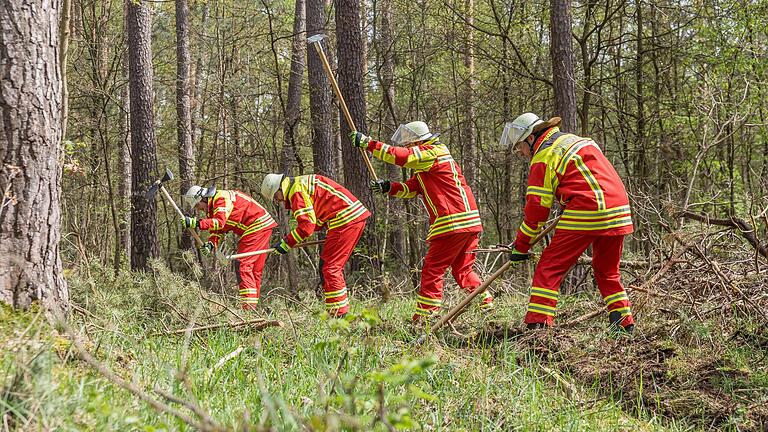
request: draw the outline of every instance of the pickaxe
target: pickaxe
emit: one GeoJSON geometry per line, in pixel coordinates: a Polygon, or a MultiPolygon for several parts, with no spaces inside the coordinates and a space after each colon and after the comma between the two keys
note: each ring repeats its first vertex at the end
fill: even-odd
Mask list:
{"type": "MultiPolygon", "coordinates": [[[[275,251],[275,248],[269,248],[267,249],[247,252],[236,254],[226,255],[225,258],[230,260],[243,258],[251,256],[269,253],[275,251]]],[[[324,243],[324,240],[316,240],[302,243],[295,246],[294,248],[301,248],[310,246],[317,245],[324,243]]]]}
{"type": "MultiPolygon", "coordinates": [[[[347,122],[351,130],[357,131],[356,127],[343,97],[337,83],[321,44],[320,42],[327,36],[323,34],[317,34],[309,37],[307,40],[309,44],[313,44],[321,60],[337,97],[347,122]]],[[[377,176],[365,149],[359,148],[364,160],[370,175],[373,180],[378,180],[377,176]]]]}
{"type": "MultiPolygon", "coordinates": [[[[432,324],[430,331],[434,332],[454,318],[476,297],[487,289],[494,281],[516,263],[512,261],[508,261],[481,284],[481,285],[454,307],[445,315],[438,320],[433,326],[432,324]]],[[[547,227],[530,242],[531,247],[536,244],[555,228],[559,220],[559,216],[547,227]]],[[[425,341],[428,334],[424,333],[414,342],[417,346],[425,341]]]]}
{"type": "MultiPolygon", "coordinates": [[[[166,198],[171,204],[179,215],[183,218],[186,216],[180,209],[164,187],[163,184],[174,179],[174,177],[172,172],[167,168],[164,176],[153,183],[145,195],[146,199],[153,199],[159,189],[161,190],[166,198]]],[[[197,232],[191,228],[188,228],[198,247],[202,247],[203,243],[197,232]]]]}

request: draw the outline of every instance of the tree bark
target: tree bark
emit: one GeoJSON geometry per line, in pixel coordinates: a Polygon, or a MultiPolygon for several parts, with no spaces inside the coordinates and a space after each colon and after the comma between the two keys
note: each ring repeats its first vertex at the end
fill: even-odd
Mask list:
{"type": "Polygon", "coordinates": [[[131,235],[132,239],[131,266],[132,270],[147,270],[148,260],[160,256],[157,238],[156,213],[155,198],[147,199],[145,194],[157,175],[153,107],[153,71],[151,45],[151,13],[147,4],[130,0],[126,0],[128,7],[127,21],[129,65],[131,146],[132,150],[132,190],[131,235]]]}
{"type": "MultiPolygon", "coordinates": [[[[176,63],[177,67],[176,90],[177,131],[178,147],[179,175],[180,181],[179,190],[182,196],[194,182],[195,163],[194,148],[192,138],[190,70],[191,58],[189,47],[189,9],[188,0],[176,0],[175,20],[176,24],[176,63]]],[[[190,249],[193,244],[191,236],[188,230],[182,230],[181,249],[190,249]]]]}
{"type": "Polygon", "coordinates": [[[479,182],[477,142],[475,122],[475,109],[474,105],[475,81],[474,36],[474,0],[466,0],[465,6],[466,12],[465,18],[466,22],[466,44],[464,56],[464,65],[466,69],[467,79],[464,102],[465,106],[465,122],[462,161],[462,170],[468,183],[472,190],[477,191],[479,182]]]}
{"type": "MultiPolygon", "coordinates": [[[[307,71],[309,87],[310,105],[312,128],[312,144],[314,167],[316,173],[332,177],[336,175],[336,156],[333,138],[331,105],[332,99],[329,81],[323,68],[322,62],[314,47],[307,45],[307,71]]],[[[325,34],[325,0],[306,0],[306,21],[307,35],[310,37],[317,34],[325,34]]]]}
{"type": "Polygon", "coordinates": [[[38,299],[47,308],[55,310],[67,309],[68,304],[68,289],[63,274],[59,250],[61,212],[60,207],[61,167],[62,98],[59,32],[62,4],[61,0],[1,0],[0,5],[0,82],[0,161],[0,271],[0,301],[22,309],[38,299]]]}
{"type": "MultiPolygon", "coordinates": [[[[284,112],[283,157],[282,167],[284,173],[289,174],[294,168],[298,160],[296,137],[296,130],[301,118],[301,101],[306,42],[304,35],[305,25],[305,5],[304,0],[296,0],[293,31],[291,62],[287,99],[284,112]]],[[[298,268],[295,254],[287,254],[286,259],[288,271],[289,286],[293,295],[297,296],[299,287],[298,279],[298,268]]]]}
{"type": "Polygon", "coordinates": [[[576,132],[576,105],[573,51],[571,40],[572,22],[571,24],[570,0],[551,0],[550,26],[551,38],[550,54],[552,63],[553,81],[555,100],[555,114],[562,118],[561,128],[567,132],[576,132]]]}
{"type": "MultiPolygon", "coordinates": [[[[362,54],[362,36],[360,26],[360,0],[339,0],[336,5],[335,14],[337,34],[338,81],[340,89],[358,131],[367,132],[365,92],[361,65],[364,61],[362,54]]],[[[369,174],[361,155],[351,145],[348,138],[351,128],[344,119],[344,115],[340,112],[340,131],[341,135],[345,185],[369,209],[373,210],[373,198],[368,185],[369,174]]]]}

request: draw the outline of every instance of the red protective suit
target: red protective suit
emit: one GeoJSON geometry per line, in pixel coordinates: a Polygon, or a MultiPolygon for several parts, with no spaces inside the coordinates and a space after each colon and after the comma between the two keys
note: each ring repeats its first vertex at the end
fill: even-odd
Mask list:
{"type": "Polygon", "coordinates": [[[515,249],[527,254],[532,238],[537,235],[546,221],[554,198],[558,199],[564,210],[551,243],[544,251],[536,268],[525,322],[552,324],[555,314],[560,284],[565,274],[588,246],[593,246],[593,267],[596,280],[609,312],[616,311],[621,313],[623,327],[634,323],[629,300],[620,280],[619,265],[622,250],[623,236],[633,231],[629,201],[623,184],[614,168],[591,139],[563,133],[555,126],[542,132],[534,144],[527,189],[524,220],[517,234],[515,249]]]}
{"type": "MultiPolygon", "coordinates": [[[[429,215],[430,228],[427,237],[429,248],[422,270],[421,287],[413,319],[433,314],[441,308],[443,292],[443,277],[446,269],[450,266],[454,279],[461,288],[470,292],[482,283],[473,269],[476,254],[468,253],[477,247],[479,234],[483,230],[475,198],[458,165],[453,159],[447,147],[435,138],[411,148],[391,146],[371,139],[366,148],[377,158],[385,162],[414,170],[414,175],[405,182],[391,182],[389,194],[401,198],[413,198],[419,194],[429,215]]],[[[493,297],[485,291],[481,307],[488,309],[493,308],[493,297]]]]}
{"type": "Polygon", "coordinates": [[[289,249],[302,242],[319,228],[327,226],[327,235],[321,252],[323,284],[326,309],[330,315],[341,316],[349,311],[349,303],[346,284],[343,273],[344,266],[351,255],[362,234],[366,220],[371,214],[355,196],[345,188],[334,181],[321,175],[305,175],[288,179],[283,185],[283,192],[286,208],[291,210],[298,225],[282,241],[283,248],[289,249]]]}
{"type": "MultiPolygon", "coordinates": [[[[237,190],[220,190],[212,197],[208,198],[207,218],[202,219],[197,223],[200,230],[210,230],[209,241],[218,246],[221,236],[230,230],[240,237],[238,243],[238,253],[250,252],[269,248],[269,239],[273,229],[277,224],[265,209],[251,197],[237,190]]],[[[261,254],[240,259],[238,264],[239,290],[242,309],[254,309],[257,305],[259,300],[263,268],[268,254],[261,254]]]]}

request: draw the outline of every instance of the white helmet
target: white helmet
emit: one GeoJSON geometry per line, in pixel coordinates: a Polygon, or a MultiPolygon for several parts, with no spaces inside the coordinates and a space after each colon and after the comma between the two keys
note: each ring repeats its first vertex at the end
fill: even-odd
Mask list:
{"type": "Polygon", "coordinates": [[[272,173],[266,175],[262,183],[260,191],[262,196],[266,200],[270,201],[274,200],[274,196],[277,191],[281,188],[282,182],[285,177],[285,174],[276,174],[272,173]]]}
{"type": "Polygon", "coordinates": [[[530,113],[524,113],[512,121],[506,123],[499,143],[503,146],[509,146],[514,145],[521,141],[525,140],[533,131],[536,125],[544,123],[536,114],[530,113]]]}
{"type": "Polygon", "coordinates": [[[184,193],[183,198],[184,202],[191,207],[196,204],[204,198],[206,198],[214,196],[216,192],[216,188],[214,187],[204,188],[197,185],[193,185],[184,193]]]}
{"type": "Polygon", "coordinates": [[[392,136],[391,141],[396,145],[405,145],[413,142],[425,140],[436,136],[430,132],[425,122],[421,121],[414,121],[406,124],[400,124],[398,128],[392,136]]]}

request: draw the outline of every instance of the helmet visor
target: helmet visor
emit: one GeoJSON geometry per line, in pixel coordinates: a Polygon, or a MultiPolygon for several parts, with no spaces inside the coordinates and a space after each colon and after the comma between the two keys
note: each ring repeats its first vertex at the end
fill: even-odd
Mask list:
{"type": "Polygon", "coordinates": [[[392,143],[396,145],[405,145],[413,142],[422,140],[427,139],[433,135],[429,133],[423,135],[415,131],[410,128],[405,124],[400,124],[398,128],[393,135],[391,139],[392,143]]]}
{"type": "Polygon", "coordinates": [[[506,122],[500,141],[500,145],[505,146],[512,146],[519,142],[525,133],[527,128],[517,125],[512,122],[506,122]]]}

